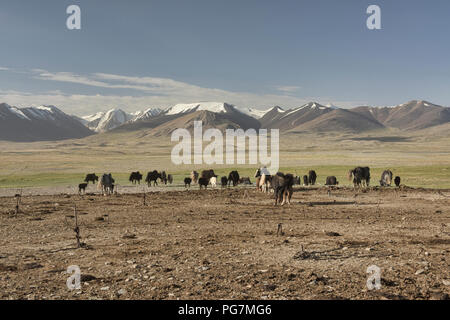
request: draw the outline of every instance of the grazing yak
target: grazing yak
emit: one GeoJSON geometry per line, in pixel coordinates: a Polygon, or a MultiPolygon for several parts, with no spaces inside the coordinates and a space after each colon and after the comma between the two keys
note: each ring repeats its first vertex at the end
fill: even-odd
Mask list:
{"type": "Polygon", "coordinates": [[[309,184],[309,179],[307,175],[304,175],[303,178],[303,182],[304,186],[308,186],[309,184]]]}
{"type": "Polygon", "coordinates": [[[84,182],[88,183],[92,181],[93,185],[94,184],[98,181],[99,177],[93,173],[91,174],[87,174],[85,179],[84,182]]]}
{"type": "Polygon", "coordinates": [[[162,171],[160,174],[160,178],[162,184],[163,182],[166,186],[167,182],[167,175],[165,171],[162,171]]]}
{"type": "Polygon", "coordinates": [[[381,176],[380,182],[380,186],[384,187],[385,186],[391,186],[392,181],[393,177],[393,175],[392,171],[388,170],[384,170],[381,176]]]}
{"type": "Polygon", "coordinates": [[[221,184],[222,188],[227,187],[228,185],[228,180],[226,176],[222,176],[221,179],[221,184]]]}
{"type": "Polygon", "coordinates": [[[196,184],[197,182],[198,184],[198,181],[199,175],[197,171],[192,171],[190,175],[191,181],[196,184]]]}
{"type": "Polygon", "coordinates": [[[129,181],[136,185],[136,181],[139,185],[141,180],[142,180],[143,176],[139,171],[135,172],[132,172],[129,178],[129,181]]]}
{"type": "Polygon", "coordinates": [[[191,186],[192,180],[190,177],[186,177],[184,180],[185,188],[187,188],[191,186]]]}
{"type": "Polygon", "coordinates": [[[398,176],[396,176],[394,180],[394,182],[397,188],[398,187],[399,187],[401,182],[401,178],[398,176]]]}
{"type": "Polygon", "coordinates": [[[167,179],[170,185],[171,184],[173,183],[173,178],[172,174],[168,174],[167,177],[167,179]]]}
{"type": "Polygon", "coordinates": [[[301,180],[299,176],[295,176],[294,179],[294,185],[300,185],[301,184],[301,180]]]}
{"type": "Polygon", "coordinates": [[[353,181],[354,187],[363,185],[364,186],[368,187],[370,182],[370,168],[368,167],[357,167],[352,170],[349,170],[348,175],[349,182],[350,180],[351,182],[353,177],[353,181]]]}
{"type": "Polygon", "coordinates": [[[148,172],[147,176],[145,180],[145,181],[148,185],[150,187],[152,181],[154,184],[154,186],[158,185],[157,180],[157,179],[161,179],[161,174],[155,170],[151,172],[148,172]]]}
{"type": "Polygon", "coordinates": [[[211,177],[209,181],[212,187],[215,188],[217,185],[217,177],[211,177]]]}
{"type": "Polygon", "coordinates": [[[86,183],[81,183],[80,185],[79,183],[78,189],[78,193],[81,194],[83,190],[84,195],[86,193],[86,189],[88,184],[86,183]]]}
{"type": "Polygon", "coordinates": [[[200,190],[201,190],[203,185],[204,189],[208,189],[207,188],[210,179],[202,177],[198,179],[198,182],[200,190]]]}
{"type": "Polygon", "coordinates": [[[231,171],[228,176],[228,180],[229,186],[232,182],[233,186],[238,186],[240,177],[238,171],[231,171]]]}
{"type": "Polygon", "coordinates": [[[256,170],[255,175],[256,181],[256,185],[257,189],[263,192],[268,192],[271,186],[271,183],[272,177],[266,167],[264,167],[256,170]]]}
{"type": "Polygon", "coordinates": [[[314,170],[310,170],[308,174],[308,179],[309,185],[315,185],[317,177],[317,175],[315,171],[314,170]]]}
{"type": "Polygon", "coordinates": [[[108,195],[113,193],[114,191],[114,185],[115,181],[112,177],[111,173],[107,174],[103,174],[98,184],[98,189],[102,191],[104,195],[108,195]]]}
{"type": "Polygon", "coordinates": [[[248,177],[241,177],[239,180],[239,184],[250,185],[252,184],[250,178],[248,177]]]}
{"type": "Polygon", "coordinates": [[[209,179],[213,177],[217,177],[217,175],[215,175],[214,170],[210,169],[211,170],[203,170],[200,176],[201,178],[205,178],[209,180],[209,179]]]}
{"type": "Polygon", "coordinates": [[[334,176],[329,176],[326,178],[326,182],[325,185],[330,186],[334,186],[339,184],[339,182],[338,182],[336,177],[334,176]]]}
{"type": "Polygon", "coordinates": [[[286,202],[289,204],[293,193],[293,189],[294,177],[292,174],[284,174],[279,172],[271,178],[271,184],[274,190],[275,205],[280,204],[283,206],[286,202]]]}

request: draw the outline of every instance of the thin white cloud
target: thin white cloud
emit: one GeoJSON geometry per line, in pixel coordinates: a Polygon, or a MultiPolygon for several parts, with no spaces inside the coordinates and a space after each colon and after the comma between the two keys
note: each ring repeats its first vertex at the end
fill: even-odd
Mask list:
{"type": "Polygon", "coordinates": [[[10,69],[6,67],[1,67],[0,65],[0,71],[9,71],[10,69]]]}
{"type": "Polygon", "coordinates": [[[293,93],[297,92],[302,88],[298,86],[277,86],[276,89],[277,90],[281,92],[288,93],[293,93]]]}

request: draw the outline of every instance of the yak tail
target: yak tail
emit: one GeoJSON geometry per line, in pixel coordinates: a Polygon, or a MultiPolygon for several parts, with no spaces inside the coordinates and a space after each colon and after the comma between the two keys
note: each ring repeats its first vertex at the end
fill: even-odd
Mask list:
{"type": "Polygon", "coordinates": [[[349,170],[348,173],[348,180],[351,181],[353,176],[353,170],[349,170]]]}

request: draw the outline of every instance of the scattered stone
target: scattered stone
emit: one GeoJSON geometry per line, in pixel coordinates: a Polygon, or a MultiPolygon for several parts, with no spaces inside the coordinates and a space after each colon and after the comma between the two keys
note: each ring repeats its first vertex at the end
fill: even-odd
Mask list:
{"type": "Polygon", "coordinates": [[[415,275],[419,275],[425,272],[425,270],[424,269],[420,269],[416,271],[415,274],[415,275]]]}
{"type": "Polygon", "coordinates": [[[87,282],[97,280],[97,278],[95,276],[87,274],[82,274],[80,278],[81,281],[83,282],[87,282]]]}
{"type": "Polygon", "coordinates": [[[24,269],[27,270],[42,268],[43,266],[41,264],[34,262],[26,264],[25,263],[24,269]]]}
{"type": "Polygon", "coordinates": [[[128,292],[124,289],[120,289],[117,293],[119,296],[124,295],[128,292]]]}
{"type": "Polygon", "coordinates": [[[266,285],[265,284],[264,289],[270,291],[274,291],[277,287],[277,286],[273,284],[268,284],[270,285],[266,285]]]}
{"type": "Polygon", "coordinates": [[[9,272],[16,271],[17,271],[17,267],[15,266],[9,266],[1,264],[0,265],[0,272],[11,271],[9,272]]]}
{"type": "Polygon", "coordinates": [[[327,236],[336,237],[340,236],[342,235],[336,232],[325,232],[324,230],[324,232],[327,236]]]}

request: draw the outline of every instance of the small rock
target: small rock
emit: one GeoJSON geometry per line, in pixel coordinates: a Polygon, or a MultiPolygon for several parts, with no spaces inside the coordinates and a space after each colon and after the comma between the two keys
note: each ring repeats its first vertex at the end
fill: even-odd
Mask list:
{"type": "Polygon", "coordinates": [[[107,291],[111,288],[107,286],[105,287],[103,287],[99,290],[103,291],[107,291]]]}
{"type": "Polygon", "coordinates": [[[425,270],[424,269],[420,269],[416,271],[415,274],[415,275],[419,275],[425,272],[425,270]]]}
{"type": "Polygon", "coordinates": [[[324,230],[324,232],[327,236],[336,237],[340,236],[342,235],[336,232],[325,232],[324,230]]]}
{"type": "Polygon", "coordinates": [[[117,295],[124,295],[128,292],[124,289],[120,289],[117,293],[119,294],[117,295]]]}

